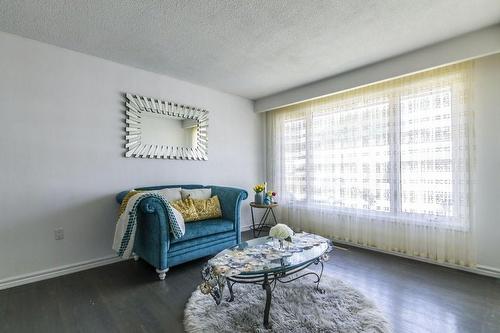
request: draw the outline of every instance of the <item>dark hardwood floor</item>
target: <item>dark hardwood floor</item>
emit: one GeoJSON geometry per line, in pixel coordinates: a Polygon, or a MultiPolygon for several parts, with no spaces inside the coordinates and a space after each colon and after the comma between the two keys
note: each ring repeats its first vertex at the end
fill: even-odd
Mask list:
{"type": "MultiPolygon", "coordinates": [[[[0,332],[183,332],[183,307],[200,280],[200,270],[207,258],[171,268],[165,281],[158,281],[152,267],[143,262],[126,261],[31,284],[0,291],[0,332]]],[[[360,290],[377,304],[391,322],[394,332],[500,332],[500,280],[356,248],[348,248],[348,251],[335,250],[325,268],[327,274],[346,281],[360,290]]],[[[250,238],[248,231],[243,237],[250,238]]]]}

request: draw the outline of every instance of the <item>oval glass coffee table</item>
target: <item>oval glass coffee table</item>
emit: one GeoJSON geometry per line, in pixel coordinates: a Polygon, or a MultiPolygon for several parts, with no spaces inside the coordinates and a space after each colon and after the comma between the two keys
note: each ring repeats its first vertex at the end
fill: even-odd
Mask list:
{"type": "Polygon", "coordinates": [[[250,240],[232,248],[224,250],[208,261],[202,272],[203,282],[200,286],[201,291],[206,294],[211,294],[218,305],[221,301],[224,287],[227,283],[230,295],[225,299],[229,302],[234,300],[233,288],[235,284],[240,283],[261,285],[266,293],[266,300],[264,312],[264,326],[270,329],[269,315],[273,291],[277,283],[288,283],[309,275],[315,276],[316,290],[321,293],[325,292],[319,286],[323,270],[323,262],[328,260],[328,254],[332,249],[331,241],[318,235],[306,233],[299,233],[292,237],[292,242],[280,242],[270,237],[263,237],[250,240]],[[312,265],[319,266],[319,271],[309,270],[303,271],[312,265]]]}

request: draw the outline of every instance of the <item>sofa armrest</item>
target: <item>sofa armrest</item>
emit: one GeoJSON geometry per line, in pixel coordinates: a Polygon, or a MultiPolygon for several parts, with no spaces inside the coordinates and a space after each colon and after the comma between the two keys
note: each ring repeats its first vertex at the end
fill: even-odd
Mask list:
{"type": "Polygon", "coordinates": [[[139,208],[143,213],[147,213],[151,214],[155,213],[167,217],[166,211],[164,206],[162,202],[159,199],[151,197],[149,197],[141,200],[140,205],[139,203],[139,208]]]}
{"type": "Polygon", "coordinates": [[[247,199],[248,195],[247,191],[238,188],[215,186],[209,186],[212,191],[212,196],[217,195],[221,204],[222,216],[225,219],[233,221],[235,224],[235,230],[237,231],[238,239],[238,244],[241,240],[240,227],[240,209],[241,201],[247,199]]]}
{"type": "Polygon", "coordinates": [[[122,191],[115,196],[117,197],[115,197],[118,204],[121,204],[126,195],[131,191],[128,190],[126,191],[122,191]]]}
{"type": "Polygon", "coordinates": [[[147,261],[158,269],[165,269],[168,267],[167,258],[167,253],[170,246],[169,222],[166,210],[162,201],[157,198],[151,197],[147,197],[140,200],[138,209],[140,213],[137,222],[136,245],[139,256],[147,261]]]}
{"type": "MultiPolygon", "coordinates": [[[[164,209],[163,204],[158,200],[154,198],[146,198],[141,200],[139,204],[139,209],[144,213],[150,213],[161,212],[166,215],[164,209]],[[156,205],[157,202],[160,206],[156,205]]],[[[115,197],[118,204],[121,204],[123,200],[130,191],[123,191],[119,193],[115,197]]]]}

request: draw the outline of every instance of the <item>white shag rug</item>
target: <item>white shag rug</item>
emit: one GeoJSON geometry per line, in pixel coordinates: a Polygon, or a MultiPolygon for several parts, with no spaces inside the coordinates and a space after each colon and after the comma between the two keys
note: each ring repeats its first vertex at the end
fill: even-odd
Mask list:
{"type": "Polygon", "coordinates": [[[184,316],[184,326],[187,333],[210,332],[340,332],[367,332],[371,333],[390,332],[389,324],[371,301],[355,289],[339,280],[324,275],[319,286],[326,291],[323,295],[315,290],[315,284],[310,277],[305,277],[287,284],[278,283],[272,294],[270,316],[271,330],[266,330],[263,325],[263,317],[265,302],[265,293],[261,285],[245,284],[236,283],[233,287],[235,297],[234,301],[229,303],[225,299],[230,294],[226,286],[224,293],[224,300],[217,306],[211,295],[205,295],[198,289],[193,292],[186,306],[184,316]]]}

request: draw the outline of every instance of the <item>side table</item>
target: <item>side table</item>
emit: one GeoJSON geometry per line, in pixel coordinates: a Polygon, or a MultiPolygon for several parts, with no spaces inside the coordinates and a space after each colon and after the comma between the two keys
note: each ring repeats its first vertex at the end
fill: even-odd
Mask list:
{"type": "Polygon", "coordinates": [[[252,220],[252,228],[254,237],[258,237],[264,228],[269,228],[273,226],[273,224],[267,224],[267,220],[271,214],[273,216],[275,226],[278,223],[275,215],[273,209],[278,206],[278,203],[273,203],[268,205],[262,204],[258,204],[252,201],[250,204],[252,220]],[[264,213],[257,225],[255,223],[254,211],[253,210],[254,208],[259,209],[265,209],[264,213]]]}

